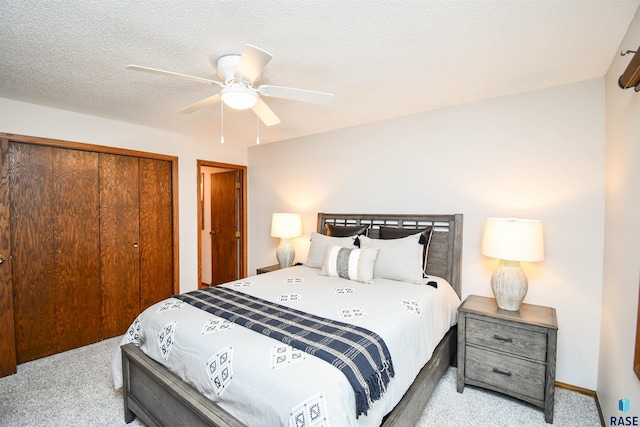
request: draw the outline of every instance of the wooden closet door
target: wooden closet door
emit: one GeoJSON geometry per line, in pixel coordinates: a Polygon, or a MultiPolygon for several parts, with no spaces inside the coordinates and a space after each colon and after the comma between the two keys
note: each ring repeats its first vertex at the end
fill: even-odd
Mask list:
{"type": "Polygon", "coordinates": [[[102,277],[102,311],[103,339],[123,334],[139,313],[140,309],[139,230],[139,205],[138,158],[121,155],[106,154],[100,153],[100,230],[102,277]]]}
{"type": "Polygon", "coordinates": [[[10,211],[9,172],[9,140],[5,138],[0,138],[0,254],[5,259],[0,266],[0,377],[16,373],[16,362],[13,293],[13,285],[11,275],[11,253],[10,211]]]}
{"type": "Polygon", "coordinates": [[[56,348],[55,335],[48,333],[55,318],[54,260],[54,255],[52,242],[53,204],[51,200],[53,187],[51,179],[52,175],[52,148],[26,144],[11,143],[10,148],[11,236],[12,242],[12,278],[14,286],[14,308],[17,362],[21,363],[54,353],[56,348]]]}
{"type": "Polygon", "coordinates": [[[18,143],[10,143],[11,239],[13,248],[12,275],[14,287],[14,309],[17,363],[22,363],[100,340],[100,283],[98,232],[98,190],[97,157],[95,153],[18,143]]]}
{"type": "Polygon", "coordinates": [[[141,158],[139,162],[140,171],[139,175],[140,219],[140,310],[144,310],[151,305],[173,294],[173,259],[172,174],[171,163],[167,161],[141,158]]]}
{"type": "Polygon", "coordinates": [[[102,340],[101,319],[101,287],[100,262],[98,154],[94,152],[54,148],[52,152],[53,156],[53,238],[55,255],[54,270],[55,283],[54,287],[62,304],[56,305],[56,330],[60,340],[60,351],[65,351],[102,340]]]}

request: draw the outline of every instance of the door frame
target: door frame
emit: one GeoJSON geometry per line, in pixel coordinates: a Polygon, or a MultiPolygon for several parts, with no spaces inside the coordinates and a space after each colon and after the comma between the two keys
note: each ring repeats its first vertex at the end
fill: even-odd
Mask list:
{"type": "Polygon", "coordinates": [[[197,159],[197,166],[196,177],[195,181],[197,190],[196,194],[197,218],[196,223],[198,240],[198,278],[197,289],[202,288],[202,267],[203,263],[202,256],[202,232],[201,225],[203,220],[202,215],[201,202],[201,179],[202,167],[213,167],[239,171],[241,184],[240,189],[241,193],[240,198],[241,205],[240,212],[241,235],[240,240],[240,258],[238,261],[240,268],[241,277],[247,277],[248,240],[247,225],[247,166],[217,162],[197,159]]]}

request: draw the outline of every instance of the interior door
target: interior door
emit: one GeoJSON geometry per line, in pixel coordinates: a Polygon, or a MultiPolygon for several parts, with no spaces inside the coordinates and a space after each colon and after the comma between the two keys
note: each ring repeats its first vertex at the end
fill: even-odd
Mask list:
{"type": "Polygon", "coordinates": [[[239,196],[240,184],[239,179],[240,172],[235,170],[227,172],[215,173],[211,175],[211,221],[212,273],[212,286],[239,279],[240,237],[241,230],[239,221],[240,215],[240,200],[239,196]]]}

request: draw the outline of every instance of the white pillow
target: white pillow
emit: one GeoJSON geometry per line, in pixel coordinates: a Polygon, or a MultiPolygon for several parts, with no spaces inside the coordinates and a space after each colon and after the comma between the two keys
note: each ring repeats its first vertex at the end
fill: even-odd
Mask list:
{"type": "Polygon", "coordinates": [[[339,246],[330,245],[327,250],[324,263],[321,272],[322,275],[335,277],[339,277],[364,283],[373,283],[373,275],[374,267],[379,250],[376,248],[367,248],[363,249],[353,248],[347,248],[339,246]]]}
{"type": "Polygon", "coordinates": [[[378,248],[379,251],[374,270],[374,277],[378,277],[418,284],[423,284],[422,258],[423,256],[423,245],[419,244],[420,233],[403,238],[386,240],[378,239],[374,239],[364,236],[359,236],[360,248],[378,248]]]}
{"type": "Polygon", "coordinates": [[[311,242],[307,258],[305,265],[314,268],[320,268],[323,266],[326,253],[329,246],[333,245],[351,248],[354,248],[354,241],[356,236],[344,237],[331,237],[315,232],[311,232],[311,242]]]}

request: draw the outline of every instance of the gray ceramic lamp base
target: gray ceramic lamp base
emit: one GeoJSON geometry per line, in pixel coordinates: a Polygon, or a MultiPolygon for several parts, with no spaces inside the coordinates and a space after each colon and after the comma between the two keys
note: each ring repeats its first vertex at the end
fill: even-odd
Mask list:
{"type": "Polygon", "coordinates": [[[491,281],[491,286],[499,308],[511,311],[518,311],[523,300],[526,295],[528,288],[528,280],[520,265],[520,261],[511,261],[501,260],[498,267],[492,276],[491,281]]]}

